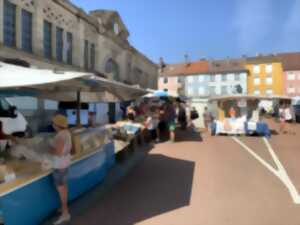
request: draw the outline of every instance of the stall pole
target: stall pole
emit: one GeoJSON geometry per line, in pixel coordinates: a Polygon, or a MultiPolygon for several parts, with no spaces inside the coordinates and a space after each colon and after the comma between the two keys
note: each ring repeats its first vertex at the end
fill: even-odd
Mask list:
{"type": "Polygon", "coordinates": [[[80,111],[81,109],[81,92],[79,91],[77,91],[77,106],[76,117],[76,121],[77,127],[80,127],[81,125],[80,111]]]}

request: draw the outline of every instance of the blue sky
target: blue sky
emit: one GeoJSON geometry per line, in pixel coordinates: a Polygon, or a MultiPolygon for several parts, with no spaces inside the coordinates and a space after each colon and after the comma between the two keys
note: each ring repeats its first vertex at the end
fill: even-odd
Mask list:
{"type": "Polygon", "coordinates": [[[260,53],[274,53],[300,50],[300,0],[172,0],[72,0],[73,3],[87,11],[98,9],[106,9],[117,10],[120,14],[130,33],[130,42],[138,49],[156,63],[161,55],[167,63],[174,63],[184,61],[184,54],[187,52],[191,60],[197,60],[201,58],[207,58],[216,59],[229,57],[234,58],[239,57],[244,54],[250,56],[260,53]]]}

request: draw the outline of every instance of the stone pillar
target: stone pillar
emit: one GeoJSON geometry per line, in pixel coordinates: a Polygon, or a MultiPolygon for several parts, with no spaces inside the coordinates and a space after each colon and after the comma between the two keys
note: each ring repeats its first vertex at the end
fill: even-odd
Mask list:
{"type": "Polygon", "coordinates": [[[55,59],[56,59],[56,27],[54,23],[52,23],[52,58],[55,59]]]}
{"type": "Polygon", "coordinates": [[[79,68],[84,68],[84,43],[85,39],[84,34],[84,23],[79,17],[78,19],[77,28],[75,33],[73,33],[73,53],[74,65],[81,67],[79,68]]]}
{"type": "Polygon", "coordinates": [[[67,63],[67,52],[68,48],[67,44],[68,46],[67,39],[67,34],[66,30],[63,30],[63,62],[67,63]]]}
{"type": "Polygon", "coordinates": [[[0,0],[0,9],[3,9],[1,10],[0,11],[0,42],[2,45],[3,41],[3,37],[4,39],[3,34],[3,28],[4,24],[3,17],[4,1],[2,0],[0,0]]]}
{"type": "Polygon", "coordinates": [[[20,49],[22,48],[22,8],[18,5],[16,5],[16,47],[20,49]]]}
{"type": "Polygon", "coordinates": [[[39,56],[44,57],[43,35],[44,28],[43,9],[42,1],[38,0],[35,0],[34,3],[35,9],[34,7],[33,20],[33,53],[39,56]]]}

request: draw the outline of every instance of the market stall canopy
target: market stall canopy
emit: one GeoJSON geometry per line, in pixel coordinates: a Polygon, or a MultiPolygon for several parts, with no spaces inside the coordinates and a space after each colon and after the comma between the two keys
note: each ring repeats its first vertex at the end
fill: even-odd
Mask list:
{"type": "Polygon", "coordinates": [[[169,92],[160,90],[154,90],[148,89],[149,93],[143,96],[143,97],[148,98],[153,98],[157,97],[155,98],[166,97],[177,98],[178,96],[178,94],[168,91],[169,92]]]}
{"type": "Polygon", "coordinates": [[[248,95],[227,95],[223,96],[211,97],[209,100],[210,102],[217,101],[236,100],[271,100],[291,100],[291,98],[287,96],[274,95],[272,96],[266,96],[248,95]]]}
{"type": "Polygon", "coordinates": [[[148,93],[146,90],[102,78],[90,73],[46,70],[42,69],[25,68],[0,62],[0,92],[4,93],[5,92],[12,94],[19,95],[26,93],[37,97],[59,101],[76,101],[78,97],[76,93],[80,91],[82,102],[115,102],[119,101],[132,100],[148,93]]]}

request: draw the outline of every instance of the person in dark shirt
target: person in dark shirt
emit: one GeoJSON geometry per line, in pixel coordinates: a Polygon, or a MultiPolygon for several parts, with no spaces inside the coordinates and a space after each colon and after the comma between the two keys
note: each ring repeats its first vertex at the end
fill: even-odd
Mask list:
{"type": "Polygon", "coordinates": [[[165,107],[166,119],[166,121],[168,125],[170,140],[171,142],[175,142],[175,138],[176,122],[176,112],[175,107],[172,102],[168,102],[165,107]]]}

